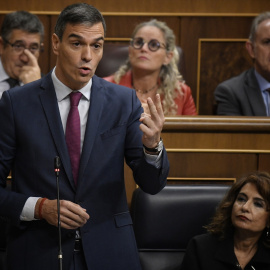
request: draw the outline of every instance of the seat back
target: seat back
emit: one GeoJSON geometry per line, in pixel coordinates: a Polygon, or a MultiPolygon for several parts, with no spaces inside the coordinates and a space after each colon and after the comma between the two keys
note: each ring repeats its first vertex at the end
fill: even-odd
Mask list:
{"type": "MultiPolygon", "coordinates": [[[[95,74],[100,77],[104,77],[109,76],[116,72],[121,65],[125,63],[125,62],[128,58],[128,49],[129,45],[125,44],[113,43],[109,43],[105,42],[104,45],[103,56],[96,70],[95,74]]],[[[185,79],[185,67],[183,50],[179,47],[177,47],[177,48],[179,55],[179,59],[178,67],[180,72],[183,76],[185,79]]]]}
{"type": "Polygon", "coordinates": [[[133,221],[134,230],[140,257],[142,268],[144,270],[170,270],[179,269],[189,240],[194,236],[205,232],[203,226],[208,224],[215,211],[218,204],[228,190],[229,186],[214,185],[168,185],[159,193],[155,195],[146,194],[139,188],[134,191],[131,204],[131,214],[133,221]]]}

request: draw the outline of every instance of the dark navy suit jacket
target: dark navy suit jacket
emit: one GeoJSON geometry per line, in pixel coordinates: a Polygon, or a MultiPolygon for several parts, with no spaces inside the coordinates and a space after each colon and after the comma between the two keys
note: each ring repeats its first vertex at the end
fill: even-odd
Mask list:
{"type": "Polygon", "coordinates": [[[266,116],[266,110],[265,106],[259,85],[255,76],[254,70],[253,68],[244,72],[237,76],[225,81],[218,85],[215,91],[215,99],[217,103],[217,114],[220,115],[243,116],[266,116]]]}
{"type": "MultiPolygon", "coordinates": [[[[23,269],[57,269],[58,259],[58,229],[43,220],[24,222],[20,221],[20,215],[28,196],[38,196],[56,199],[56,180],[54,172],[54,156],[59,156],[61,160],[60,183],[60,199],[69,200],[79,204],[86,209],[90,216],[89,220],[81,229],[82,241],[86,259],[89,269],[98,270],[136,270],[141,269],[139,262],[129,209],[127,204],[124,180],[124,159],[132,169],[136,183],[146,192],[153,194],[157,193],[165,186],[169,168],[167,156],[165,148],[162,155],[162,164],[160,170],[149,164],[144,159],[142,144],[142,133],[139,128],[139,119],[142,112],[141,105],[134,90],[113,84],[94,76],[91,94],[91,101],[80,165],[78,183],[77,187],[74,186],[70,162],[51,74],[50,73],[41,79],[23,86],[5,92],[0,102],[0,215],[8,217],[12,225],[10,231],[8,243],[8,263],[11,270],[23,269]],[[12,183],[13,193],[4,189],[6,177],[12,169],[12,183]]],[[[75,231],[62,229],[63,269],[68,269],[72,257],[75,231]]]]}

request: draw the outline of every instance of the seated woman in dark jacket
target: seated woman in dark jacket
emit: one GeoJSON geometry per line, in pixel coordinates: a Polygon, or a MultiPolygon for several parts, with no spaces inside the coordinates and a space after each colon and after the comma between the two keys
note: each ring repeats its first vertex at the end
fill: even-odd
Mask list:
{"type": "Polygon", "coordinates": [[[269,229],[270,223],[270,174],[263,172],[257,172],[242,178],[233,185],[219,206],[211,223],[207,226],[208,234],[197,236],[192,239],[189,244],[182,264],[181,270],[215,270],[231,270],[235,269],[256,270],[270,270],[270,233],[269,229]]]}

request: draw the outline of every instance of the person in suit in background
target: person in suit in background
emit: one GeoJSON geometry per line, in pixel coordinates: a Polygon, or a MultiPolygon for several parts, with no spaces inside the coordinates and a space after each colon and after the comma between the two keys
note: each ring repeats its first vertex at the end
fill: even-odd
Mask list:
{"type": "Polygon", "coordinates": [[[189,86],[185,84],[184,80],[179,72],[177,64],[179,60],[179,55],[175,43],[175,36],[172,30],[163,22],[154,19],[138,25],[133,32],[129,48],[129,56],[125,64],[120,67],[116,73],[104,79],[117,84],[126,86],[135,89],[136,93],[142,104],[146,113],[148,113],[147,98],[150,97],[155,101],[155,97],[158,92],[161,96],[163,108],[165,116],[174,115],[195,115],[197,114],[191,90],[189,86]]]}
{"type": "Polygon", "coordinates": [[[0,99],[3,92],[11,88],[25,84],[41,78],[41,71],[38,62],[40,52],[43,46],[44,32],[44,28],[42,23],[37,16],[26,11],[18,11],[7,14],[5,17],[0,32],[0,99]]]}
{"type": "Polygon", "coordinates": [[[213,270],[217,269],[222,270],[242,269],[249,270],[270,270],[270,177],[269,173],[263,172],[256,172],[247,175],[234,183],[218,207],[211,223],[206,228],[209,233],[193,237],[189,243],[181,266],[181,270],[213,270]]]}
{"type": "Polygon", "coordinates": [[[253,68],[250,69],[237,76],[223,82],[217,86],[214,93],[217,106],[217,115],[254,116],[270,116],[270,95],[269,97],[270,82],[270,12],[265,12],[260,14],[253,20],[250,32],[249,39],[246,43],[246,48],[253,61],[253,68]]]}
{"type": "Polygon", "coordinates": [[[102,56],[106,29],[104,18],[96,8],[85,3],[78,3],[67,6],[59,15],[52,38],[52,47],[57,58],[55,68],[41,79],[4,92],[0,102],[0,215],[9,218],[11,224],[8,238],[7,253],[9,270],[47,269],[57,269],[58,237],[57,193],[54,166],[54,160],[57,155],[61,161],[59,177],[60,203],[60,217],[63,254],[63,270],[85,270],[89,269],[100,270],[140,270],[141,268],[125,191],[124,174],[124,160],[132,168],[135,182],[146,192],[153,194],[158,193],[165,186],[169,168],[168,158],[160,136],[165,119],[158,94],[155,105],[150,97],[147,101],[151,115],[145,115],[135,92],[131,89],[108,82],[94,75],[97,66],[102,56]],[[12,170],[12,191],[5,190],[6,176],[12,170]]]}

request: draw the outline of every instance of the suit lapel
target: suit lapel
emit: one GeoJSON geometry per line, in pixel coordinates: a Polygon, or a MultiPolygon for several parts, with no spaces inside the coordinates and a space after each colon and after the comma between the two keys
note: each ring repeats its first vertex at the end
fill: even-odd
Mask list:
{"type": "Polygon", "coordinates": [[[51,73],[49,73],[44,79],[41,86],[44,90],[40,95],[40,99],[47,119],[49,128],[50,130],[61,161],[61,164],[64,169],[65,170],[69,180],[74,189],[75,189],[70,162],[68,151],[65,140],[65,137],[63,129],[56,96],[53,83],[51,77],[51,73]]]}
{"type": "Polygon", "coordinates": [[[91,94],[90,105],[84,140],[80,163],[80,168],[79,172],[78,185],[80,185],[80,180],[85,170],[90,157],[95,140],[103,109],[104,103],[104,89],[99,82],[99,79],[95,76],[94,75],[92,85],[91,94]]]}
{"type": "Polygon", "coordinates": [[[255,115],[262,116],[266,116],[266,111],[265,106],[261,92],[260,88],[254,73],[254,69],[250,69],[247,74],[245,82],[246,82],[244,89],[249,100],[250,105],[254,114],[255,115]]]}

